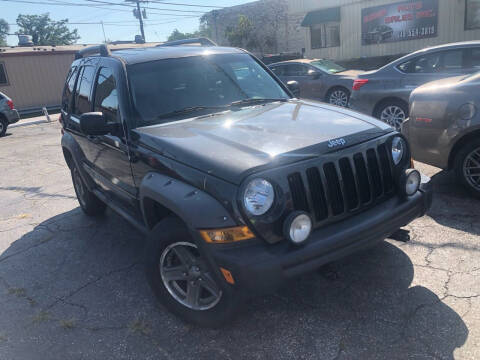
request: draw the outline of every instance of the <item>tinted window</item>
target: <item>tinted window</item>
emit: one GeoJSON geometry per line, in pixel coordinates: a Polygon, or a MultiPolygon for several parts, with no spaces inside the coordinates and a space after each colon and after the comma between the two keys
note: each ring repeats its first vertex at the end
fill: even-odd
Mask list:
{"type": "Polygon", "coordinates": [[[73,66],[70,70],[68,74],[66,79],[66,83],[62,100],[62,109],[68,112],[68,108],[71,101],[71,96],[73,92],[78,71],[76,66],[73,66]]]}
{"type": "MultiPolygon", "coordinates": [[[[142,120],[139,125],[168,122],[172,120],[176,115],[171,113],[180,110],[193,107],[215,107],[201,111],[215,112],[218,107],[227,106],[233,102],[248,99],[285,99],[289,98],[281,86],[249,54],[212,54],[207,56],[196,56],[154,61],[130,65],[127,69],[132,89],[132,94],[135,106],[142,120]]],[[[189,112],[187,116],[197,116],[189,112]]]]}
{"type": "Polygon", "coordinates": [[[286,75],[283,73],[285,73],[284,68],[285,70],[285,66],[274,66],[276,67],[272,67],[271,70],[278,76],[286,75]]]}
{"type": "Polygon", "coordinates": [[[304,65],[298,64],[288,64],[290,65],[286,65],[286,75],[291,76],[304,76],[308,75],[308,67],[304,65]]]}
{"type": "Polygon", "coordinates": [[[116,82],[113,74],[111,69],[103,67],[100,70],[97,78],[95,92],[94,111],[102,112],[107,122],[117,122],[118,99],[117,98],[116,82]]]}
{"type": "Polygon", "coordinates": [[[473,48],[471,49],[470,58],[470,66],[471,68],[480,69],[480,48],[473,48]]]}
{"type": "Polygon", "coordinates": [[[89,100],[89,97],[93,81],[95,71],[95,67],[91,66],[84,66],[82,71],[77,82],[76,96],[74,112],[76,114],[82,114],[91,111],[91,104],[89,100]]]}
{"type": "Polygon", "coordinates": [[[449,72],[450,71],[461,70],[463,66],[463,57],[464,51],[460,49],[461,50],[455,50],[447,51],[443,53],[443,71],[449,72]]]}
{"type": "Polygon", "coordinates": [[[414,62],[413,67],[411,67],[411,71],[418,73],[433,73],[440,72],[441,68],[441,53],[434,53],[418,57],[414,62]]]}

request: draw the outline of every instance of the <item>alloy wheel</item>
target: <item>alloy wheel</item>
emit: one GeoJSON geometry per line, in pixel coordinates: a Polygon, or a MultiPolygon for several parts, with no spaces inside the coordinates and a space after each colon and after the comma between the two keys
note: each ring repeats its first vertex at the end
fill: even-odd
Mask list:
{"type": "Polygon", "coordinates": [[[345,91],[341,90],[336,90],[331,93],[331,94],[329,98],[329,103],[332,104],[339,106],[346,107],[348,104],[348,96],[345,91]]]}
{"type": "Polygon", "coordinates": [[[403,109],[398,106],[394,105],[390,105],[390,106],[385,107],[381,113],[380,118],[380,120],[388,124],[393,127],[397,130],[401,130],[401,126],[404,121],[406,117],[406,115],[403,109]]]}
{"type": "Polygon", "coordinates": [[[475,149],[466,156],[463,165],[463,172],[464,176],[467,181],[475,190],[480,191],[480,148],[475,149]]]}
{"type": "Polygon", "coordinates": [[[177,242],[166,247],[161,256],[159,266],[160,273],[162,281],[165,287],[175,300],[187,307],[194,310],[207,310],[217,305],[221,298],[222,292],[220,288],[216,283],[206,265],[201,258],[196,245],[188,242],[177,242]]]}

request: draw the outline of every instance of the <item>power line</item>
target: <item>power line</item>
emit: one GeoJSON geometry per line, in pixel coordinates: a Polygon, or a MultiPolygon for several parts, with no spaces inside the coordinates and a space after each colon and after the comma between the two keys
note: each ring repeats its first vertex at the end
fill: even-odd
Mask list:
{"type": "Polygon", "coordinates": [[[193,4],[177,3],[165,2],[161,0],[149,0],[149,2],[153,3],[157,3],[167,5],[185,6],[192,7],[212,8],[222,8],[221,6],[217,6],[201,5],[193,4]]]}
{"type": "MultiPolygon", "coordinates": [[[[143,8],[152,10],[169,11],[173,12],[194,13],[199,13],[203,14],[204,12],[205,11],[188,10],[172,9],[158,8],[152,7],[142,6],[143,8]]],[[[100,0],[86,0],[84,1],[91,2],[105,5],[116,6],[122,6],[131,8],[135,7],[128,4],[122,3],[114,3],[106,1],[100,0]]]]}

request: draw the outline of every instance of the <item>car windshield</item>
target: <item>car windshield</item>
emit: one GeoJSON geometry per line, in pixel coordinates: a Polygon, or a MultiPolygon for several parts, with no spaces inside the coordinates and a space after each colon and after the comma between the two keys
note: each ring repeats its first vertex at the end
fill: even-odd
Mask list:
{"type": "Polygon", "coordinates": [[[329,60],[316,60],[311,62],[310,63],[310,64],[319,69],[330,74],[332,74],[340,72],[347,70],[346,69],[339,65],[329,60]]]}
{"type": "Polygon", "coordinates": [[[141,125],[149,125],[167,122],[182,115],[197,112],[214,112],[234,106],[241,106],[278,100],[284,101],[290,97],[276,81],[248,54],[212,54],[190,57],[167,59],[130,65],[128,71],[134,104],[141,118],[141,125]]]}

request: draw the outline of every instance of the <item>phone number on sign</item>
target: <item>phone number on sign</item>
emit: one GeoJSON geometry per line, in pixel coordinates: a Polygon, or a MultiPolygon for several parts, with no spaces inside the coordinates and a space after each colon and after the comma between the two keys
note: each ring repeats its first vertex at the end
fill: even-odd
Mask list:
{"type": "Polygon", "coordinates": [[[433,35],[437,32],[435,26],[429,26],[427,27],[423,27],[413,28],[405,30],[401,30],[398,35],[400,39],[409,38],[420,37],[424,36],[433,35]]]}

